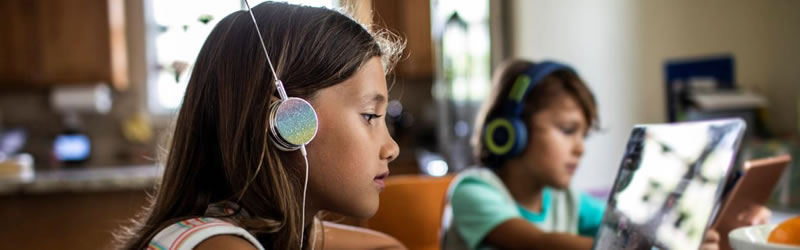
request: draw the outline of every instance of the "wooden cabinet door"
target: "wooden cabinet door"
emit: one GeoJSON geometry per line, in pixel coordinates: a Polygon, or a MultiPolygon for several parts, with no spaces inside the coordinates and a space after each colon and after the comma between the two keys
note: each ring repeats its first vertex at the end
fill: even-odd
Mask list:
{"type": "Polygon", "coordinates": [[[0,16],[4,17],[0,25],[0,62],[0,84],[6,85],[11,84],[29,83],[33,81],[35,73],[33,69],[39,68],[38,51],[38,32],[36,32],[38,10],[36,1],[15,0],[8,0],[4,1],[0,1],[0,16]]]}
{"type": "Polygon", "coordinates": [[[109,83],[117,89],[125,89],[128,83],[126,43],[123,0],[4,0],[0,5],[1,13],[6,15],[9,20],[0,26],[0,32],[9,34],[0,44],[0,84],[31,86],[48,86],[66,84],[101,82],[109,83]]]}
{"type": "Polygon", "coordinates": [[[430,0],[374,0],[372,4],[374,11],[374,24],[384,26],[407,39],[406,49],[404,52],[405,57],[397,66],[396,71],[397,75],[406,78],[414,78],[429,79],[433,77],[433,55],[432,53],[430,0]]]}

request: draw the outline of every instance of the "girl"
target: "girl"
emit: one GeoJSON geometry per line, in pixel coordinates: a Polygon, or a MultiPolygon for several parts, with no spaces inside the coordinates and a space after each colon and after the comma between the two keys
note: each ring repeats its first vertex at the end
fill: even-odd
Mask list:
{"type": "MultiPolygon", "coordinates": [[[[473,137],[477,158],[484,167],[468,170],[460,173],[450,187],[449,198],[452,216],[449,227],[445,229],[443,242],[446,249],[476,249],[491,248],[514,249],[590,249],[604,213],[606,203],[569,189],[569,184],[584,151],[583,141],[589,130],[595,126],[597,119],[596,103],[592,93],[575,72],[565,65],[547,62],[537,64],[518,60],[508,62],[500,66],[493,80],[493,92],[477,117],[476,132],[473,137]]],[[[708,232],[702,249],[716,249],[719,238],[715,232],[708,232]]],[[[762,222],[769,216],[765,208],[759,208],[743,217],[762,222]]]]}
{"type": "MultiPolygon", "coordinates": [[[[198,56],[175,126],[166,160],[163,178],[152,201],[134,227],[128,228],[120,237],[123,249],[165,248],[196,249],[279,249],[340,248],[403,248],[396,240],[380,233],[327,223],[312,222],[318,211],[324,210],[358,218],[368,218],[377,211],[378,195],[388,174],[388,163],[397,157],[400,150],[389,134],[383,116],[387,107],[387,90],[385,75],[401,50],[401,46],[386,36],[370,32],[349,17],[329,9],[268,2],[254,7],[251,14],[247,11],[234,12],[220,21],[209,35],[198,56]],[[318,131],[306,150],[284,151],[286,144],[274,142],[273,121],[283,119],[271,117],[271,105],[283,99],[274,82],[277,78],[283,81],[286,95],[305,99],[316,111],[318,131]]],[[[307,117],[314,113],[290,114],[289,123],[301,116],[307,117]]],[[[305,129],[290,123],[289,130],[305,129]]]]}

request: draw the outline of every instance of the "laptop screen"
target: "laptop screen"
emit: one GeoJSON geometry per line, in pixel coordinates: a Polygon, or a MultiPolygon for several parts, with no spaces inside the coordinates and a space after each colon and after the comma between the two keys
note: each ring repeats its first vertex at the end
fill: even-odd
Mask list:
{"type": "Polygon", "coordinates": [[[596,237],[594,249],[698,249],[701,243],[713,212],[718,204],[718,199],[728,171],[734,160],[745,126],[742,120],[729,120],[636,126],[631,133],[622,163],[618,172],[601,226],[596,237]]]}

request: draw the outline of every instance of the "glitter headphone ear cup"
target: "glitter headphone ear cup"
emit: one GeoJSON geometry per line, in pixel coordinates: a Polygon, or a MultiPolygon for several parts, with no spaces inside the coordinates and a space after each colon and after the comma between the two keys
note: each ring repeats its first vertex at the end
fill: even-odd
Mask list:
{"type": "Polygon", "coordinates": [[[300,98],[290,97],[287,99],[275,102],[270,105],[270,110],[269,117],[271,138],[278,148],[285,151],[291,151],[299,149],[300,147],[309,143],[316,135],[318,128],[318,122],[316,113],[313,107],[306,101],[300,98]]]}

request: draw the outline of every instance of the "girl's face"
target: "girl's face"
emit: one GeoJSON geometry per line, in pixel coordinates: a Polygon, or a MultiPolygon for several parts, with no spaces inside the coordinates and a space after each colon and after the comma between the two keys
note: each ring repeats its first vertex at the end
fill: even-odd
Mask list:
{"type": "Polygon", "coordinates": [[[379,193],[383,188],[383,182],[389,173],[388,163],[396,158],[399,152],[399,147],[389,134],[384,117],[387,108],[388,96],[387,85],[379,57],[373,57],[358,72],[344,82],[318,91],[310,102],[317,112],[319,123],[317,135],[308,146],[309,172],[308,203],[316,208],[360,218],[370,218],[377,210],[379,202],[379,193]]]}
{"type": "Polygon", "coordinates": [[[527,171],[536,182],[560,189],[567,188],[576,170],[584,149],[583,141],[588,129],[587,122],[584,117],[584,113],[573,96],[563,93],[553,99],[549,106],[531,116],[528,144],[522,156],[527,171]]]}

